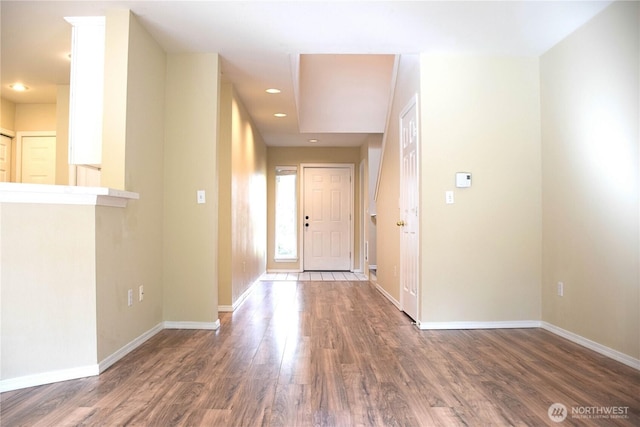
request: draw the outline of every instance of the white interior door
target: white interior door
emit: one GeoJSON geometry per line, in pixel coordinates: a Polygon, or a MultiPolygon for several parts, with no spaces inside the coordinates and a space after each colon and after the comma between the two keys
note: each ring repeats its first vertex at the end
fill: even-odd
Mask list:
{"type": "Polygon", "coordinates": [[[335,271],[351,269],[352,219],[352,182],[353,168],[349,167],[303,167],[303,266],[304,270],[335,271]]]}
{"type": "Polygon", "coordinates": [[[400,265],[401,295],[401,303],[403,311],[417,322],[418,318],[419,248],[418,230],[419,224],[418,210],[419,204],[418,146],[419,140],[417,105],[417,97],[414,97],[410,103],[403,111],[400,116],[401,148],[400,205],[401,218],[398,224],[401,230],[400,265]]]}
{"type": "Polygon", "coordinates": [[[0,182],[9,182],[11,175],[11,149],[12,139],[5,135],[0,135],[0,182]]]}
{"type": "Polygon", "coordinates": [[[56,143],[56,136],[21,136],[21,165],[20,182],[25,183],[51,184],[55,184],[56,143]]]}

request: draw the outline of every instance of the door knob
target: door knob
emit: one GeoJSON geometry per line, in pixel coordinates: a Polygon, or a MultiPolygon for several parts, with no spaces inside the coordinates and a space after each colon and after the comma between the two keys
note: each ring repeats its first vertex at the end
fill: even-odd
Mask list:
{"type": "Polygon", "coordinates": [[[405,222],[402,220],[401,220],[397,222],[396,225],[401,227],[405,225],[405,222]]]}

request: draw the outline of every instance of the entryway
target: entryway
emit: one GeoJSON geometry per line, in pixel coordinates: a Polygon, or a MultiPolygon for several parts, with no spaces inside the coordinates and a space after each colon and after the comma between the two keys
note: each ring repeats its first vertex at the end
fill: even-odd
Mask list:
{"type": "Polygon", "coordinates": [[[303,245],[302,268],[306,271],[353,271],[353,185],[354,166],[341,164],[306,165],[302,164],[302,197],[303,245]]]}
{"type": "Polygon", "coordinates": [[[295,273],[289,273],[285,272],[281,273],[266,273],[261,276],[260,280],[263,281],[368,281],[367,277],[361,273],[357,273],[338,271],[321,271],[323,272],[316,271],[310,272],[295,273]]]}

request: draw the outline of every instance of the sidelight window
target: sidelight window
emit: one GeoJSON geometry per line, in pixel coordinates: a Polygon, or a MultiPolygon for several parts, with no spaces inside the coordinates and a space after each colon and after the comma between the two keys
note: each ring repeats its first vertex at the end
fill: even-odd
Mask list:
{"type": "Polygon", "coordinates": [[[275,181],[275,261],[293,261],[297,259],[297,167],[293,166],[280,166],[276,168],[275,181]]]}

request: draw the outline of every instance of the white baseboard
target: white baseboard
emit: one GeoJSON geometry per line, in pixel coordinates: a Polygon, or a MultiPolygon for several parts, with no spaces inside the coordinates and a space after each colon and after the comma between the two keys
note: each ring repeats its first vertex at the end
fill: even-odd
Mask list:
{"type": "Polygon", "coordinates": [[[422,330],[444,330],[467,329],[501,329],[524,328],[537,328],[541,327],[541,321],[492,321],[488,322],[470,321],[459,321],[457,322],[418,322],[418,327],[422,330]]]}
{"type": "Polygon", "coordinates": [[[269,269],[265,272],[270,273],[301,273],[304,271],[300,269],[269,269]]]}
{"type": "Polygon", "coordinates": [[[394,298],[383,288],[377,283],[376,282],[375,286],[378,291],[386,298],[399,310],[401,310],[401,306],[399,302],[394,298]]]}
{"type": "Polygon", "coordinates": [[[370,264],[369,267],[370,271],[371,269],[376,270],[377,270],[377,265],[375,264],[370,264]]]}
{"type": "Polygon", "coordinates": [[[157,325],[139,336],[115,352],[99,362],[99,372],[101,373],[128,354],[137,348],[156,334],[163,330],[163,323],[158,323],[157,325]]]}
{"type": "Polygon", "coordinates": [[[546,322],[541,322],[541,327],[546,330],[596,352],[640,371],[640,360],[591,340],[546,322]]]}
{"type": "Polygon", "coordinates": [[[422,330],[441,330],[464,329],[498,329],[521,328],[541,328],[561,337],[580,345],[635,369],[640,370],[640,360],[591,340],[543,321],[499,321],[495,322],[418,322],[417,325],[422,330]]]}
{"type": "Polygon", "coordinates": [[[259,281],[258,278],[236,301],[231,305],[218,305],[218,312],[232,312],[236,310],[247,298],[253,290],[259,281]]]}
{"type": "Polygon", "coordinates": [[[163,323],[164,329],[194,329],[211,330],[215,330],[219,329],[220,325],[220,320],[218,319],[214,322],[205,322],[183,321],[164,321],[163,323]]]}
{"type": "Polygon", "coordinates": [[[0,380],[0,393],[3,392],[25,388],[98,375],[140,346],[152,337],[164,329],[193,329],[216,330],[220,328],[220,321],[219,319],[214,322],[179,322],[165,321],[160,323],[127,344],[95,365],[86,366],[46,372],[3,380],[0,380]]]}
{"type": "Polygon", "coordinates": [[[0,393],[19,389],[37,386],[64,381],[99,375],[99,364],[85,366],[46,372],[8,379],[0,381],[0,393]]]}

